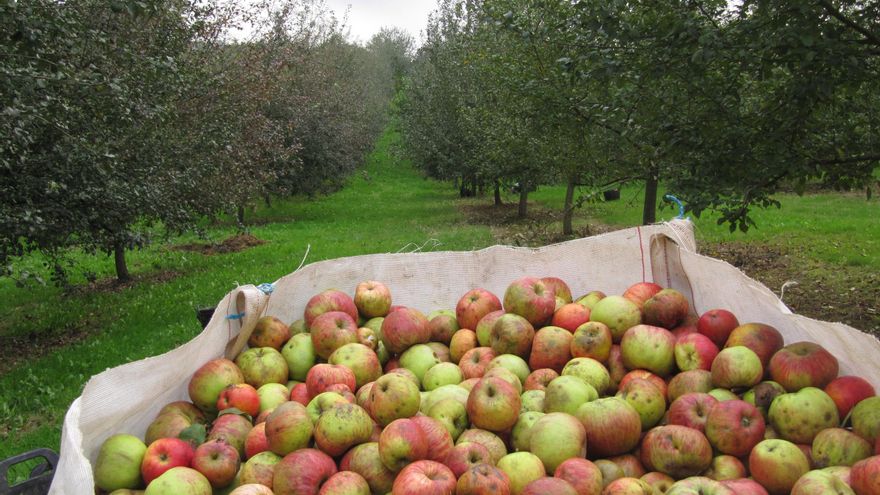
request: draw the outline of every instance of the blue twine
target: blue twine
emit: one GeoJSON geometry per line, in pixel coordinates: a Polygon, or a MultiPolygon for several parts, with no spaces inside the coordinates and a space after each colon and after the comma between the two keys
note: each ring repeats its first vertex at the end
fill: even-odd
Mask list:
{"type": "Polygon", "coordinates": [[[664,195],[664,199],[675,203],[678,205],[679,213],[676,219],[683,219],[685,215],[685,208],[681,200],[679,200],[676,196],[669,194],[664,195]]]}
{"type": "Polygon", "coordinates": [[[233,320],[237,320],[242,319],[245,315],[245,311],[241,313],[234,314],[228,315],[227,314],[226,319],[233,320]]]}
{"type": "Polygon", "coordinates": [[[262,283],[257,286],[257,288],[267,295],[273,293],[275,287],[273,283],[262,283]]]}

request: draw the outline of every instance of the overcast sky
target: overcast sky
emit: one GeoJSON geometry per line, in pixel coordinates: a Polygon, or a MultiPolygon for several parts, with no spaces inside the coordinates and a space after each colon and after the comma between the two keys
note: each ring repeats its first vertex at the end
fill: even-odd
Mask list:
{"type": "Polygon", "coordinates": [[[437,4],[436,0],[326,0],[326,5],[336,12],[338,18],[342,18],[346,10],[350,6],[347,23],[353,40],[364,44],[383,27],[390,27],[394,26],[407,30],[420,45],[420,33],[426,26],[429,13],[436,9],[437,4]]]}

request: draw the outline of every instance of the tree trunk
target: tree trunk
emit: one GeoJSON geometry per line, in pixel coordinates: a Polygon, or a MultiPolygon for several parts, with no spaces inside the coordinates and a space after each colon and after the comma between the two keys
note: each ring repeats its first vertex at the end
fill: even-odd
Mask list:
{"type": "Polygon", "coordinates": [[[525,184],[521,182],[519,201],[518,210],[518,218],[523,219],[527,217],[527,208],[528,192],[528,188],[525,184]]]}
{"type": "Polygon", "coordinates": [[[563,235],[573,235],[573,230],[572,222],[573,218],[573,199],[576,182],[575,177],[571,176],[568,180],[564,205],[563,220],[563,235]]]}
{"type": "Polygon", "coordinates": [[[243,205],[239,205],[237,209],[237,220],[240,227],[243,227],[245,224],[245,210],[243,205]]]}
{"type": "Polygon", "coordinates": [[[494,205],[497,206],[502,206],[501,187],[500,180],[496,180],[495,182],[494,193],[494,205]]]}
{"type": "Polygon", "coordinates": [[[267,208],[272,208],[271,194],[265,194],[264,197],[264,201],[267,208]]]}
{"type": "Polygon", "coordinates": [[[656,216],[657,196],[659,180],[657,166],[652,163],[646,178],[646,184],[643,211],[643,225],[648,225],[656,222],[656,216]]]}
{"type": "Polygon", "coordinates": [[[117,276],[117,281],[122,282],[126,282],[132,279],[131,278],[127,266],[125,256],[125,246],[121,241],[117,241],[114,246],[115,267],[117,276]]]}

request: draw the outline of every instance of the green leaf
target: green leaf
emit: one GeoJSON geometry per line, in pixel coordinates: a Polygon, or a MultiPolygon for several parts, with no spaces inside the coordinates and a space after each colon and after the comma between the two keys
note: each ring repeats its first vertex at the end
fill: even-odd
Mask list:
{"type": "Polygon", "coordinates": [[[195,423],[181,431],[177,437],[188,442],[195,446],[200,445],[205,442],[207,434],[207,430],[205,425],[200,423],[195,423]]]}

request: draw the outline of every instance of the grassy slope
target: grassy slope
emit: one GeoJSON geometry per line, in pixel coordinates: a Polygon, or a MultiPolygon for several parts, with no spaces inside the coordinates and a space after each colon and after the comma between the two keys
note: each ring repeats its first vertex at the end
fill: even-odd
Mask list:
{"type": "MultiPolygon", "coordinates": [[[[456,198],[454,189],[424,179],[392,155],[397,136],[389,132],[381,138],[363,173],[355,175],[347,188],[330,196],[311,201],[303,199],[284,202],[251,215],[260,225],[250,232],[268,243],[239,253],[213,256],[172,251],[160,245],[129,255],[134,276],[145,276],[151,272],[170,270],[180,274],[169,281],[142,282],[126,289],[64,296],[52,286],[20,291],[6,281],[0,281],[0,337],[31,332],[50,333],[62,338],[76,332],[81,339],[42,357],[29,359],[0,376],[0,459],[40,446],[58,447],[63,414],[89,377],[110,367],[164,352],[194,337],[200,330],[192,309],[200,305],[212,305],[237,284],[271,282],[297,268],[309,243],[311,247],[307,262],[358,254],[397,251],[411,243],[422,244],[433,238],[441,243],[436,249],[467,250],[492,244],[489,228],[464,225],[452,199],[456,198]]],[[[86,267],[104,277],[111,276],[112,260],[105,258],[92,259],[83,257],[86,267]]],[[[210,231],[214,240],[235,233],[230,227],[210,231]]],[[[30,262],[38,269],[38,259],[30,262]]]]}

